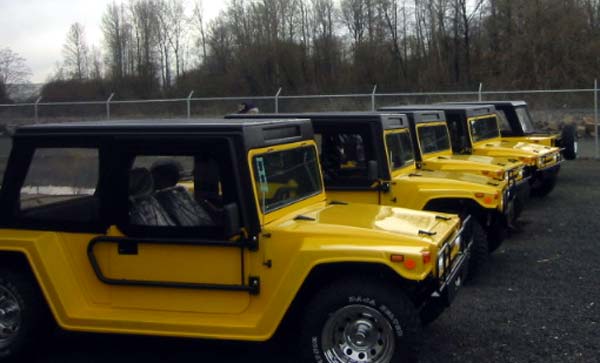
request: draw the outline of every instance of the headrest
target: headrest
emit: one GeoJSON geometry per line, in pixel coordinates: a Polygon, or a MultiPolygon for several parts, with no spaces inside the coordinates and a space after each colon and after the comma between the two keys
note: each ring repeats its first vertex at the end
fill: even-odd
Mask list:
{"type": "Polygon", "coordinates": [[[179,182],[183,169],[182,165],[178,162],[174,160],[161,160],[154,162],[151,168],[152,176],[154,180],[154,185],[156,190],[160,190],[171,187],[175,186],[179,182]]]}
{"type": "Polygon", "coordinates": [[[151,195],[154,191],[154,183],[153,178],[151,173],[148,169],[144,168],[135,168],[130,171],[129,182],[129,193],[130,197],[136,198],[151,195]]]}

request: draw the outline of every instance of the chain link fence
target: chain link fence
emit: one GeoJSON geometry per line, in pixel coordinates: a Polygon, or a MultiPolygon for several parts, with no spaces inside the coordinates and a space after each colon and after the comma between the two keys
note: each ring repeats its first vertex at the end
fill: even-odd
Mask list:
{"type": "Polygon", "coordinates": [[[576,124],[580,140],[580,156],[588,158],[592,157],[600,158],[598,134],[598,86],[596,81],[593,88],[586,89],[500,91],[486,91],[481,84],[478,90],[469,92],[380,93],[375,86],[370,93],[354,94],[307,95],[284,95],[281,88],[273,96],[225,97],[194,97],[192,91],[186,98],[142,100],[119,100],[117,95],[112,94],[107,100],[94,100],[82,102],[45,102],[40,98],[30,103],[0,104],[0,133],[20,125],[38,123],[96,120],[116,120],[150,118],[221,117],[226,114],[236,112],[241,102],[250,102],[257,106],[261,112],[270,113],[332,111],[358,111],[375,110],[379,107],[403,104],[427,104],[452,101],[493,100],[526,100],[539,129],[543,130],[558,131],[566,124],[576,124]]]}

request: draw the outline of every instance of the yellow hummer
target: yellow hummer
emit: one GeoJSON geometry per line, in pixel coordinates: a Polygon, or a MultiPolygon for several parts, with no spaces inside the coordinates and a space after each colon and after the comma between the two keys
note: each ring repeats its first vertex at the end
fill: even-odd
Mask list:
{"type": "Polygon", "coordinates": [[[507,180],[511,188],[510,193],[514,195],[515,209],[514,218],[517,218],[522,210],[529,193],[529,182],[530,177],[526,175],[525,164],[513,158],[458,154],[453,153],[452,145],[446,122],[445,113],[441,111],[424,111],[406,111],[401,113],[406,115],[410,125],[415,153],[417,167],[421,169],[427,169],[447,171],[454,171],[488,176],[500,180],[507,180]]]}
{"type": "Polygon", "coordinates": [[[487,156],[512,158],[521,161],[526,165],[527,173],[531,178],[529,182],[532,195],[543,196],[548,194],[554,189],[562,161],[562,157],[559,148],[523,142],[511,141],[501,138],[495,107],[491,105],[481,105],[477,106],[444,104],[435,105],[414,105],[386,107],[381,109],[390,112],[400,112],[426,110],[437,110],[445,112],[454,152],[460,154],[467,154],[487,156]]]}
{"type": "Polygon", "coordinates": [[[473,238],[468,221],[461,222],[458,216],[368,204],[331,202],[326,195],[310,120],[249,121],[245,120],[150,120],[26,126],[16,130],[0,197],[0,360],[22,357],[43,334],[45,322],[53,320],[64,329],[77,331],[236,340],[264,341],[272,337],[283,321],[299,332],[294,347],[300,362],[364,361],[382,363],[417,359],[422,319],[434,319],[452,301],[463,281],[473,238]]]}
{"type": "Polygon", "coordinates": [[[509,141],[534,143],[549,146],[561,148],[563,157],[567,160],[572,160],[576,159],[578,150],[578,143],[576,131],[574,125],[565,125],[560,133],[540,131],[536,129],[531,115],[528,108],[528,104],[524,101],[516,100],[508,100],[506,101],[484,101],[472,102],[468,101],[448,103],[452,104],[481,105],[492,105],[496,108],[496,112],[501,130],[502,138],[509,141]]]}
{"type": "MultiPolygon", "coordinates": [[[[326,190],[331,200],[336,200],[394,206],[413,209],[456,213],[464,217],[471,215],[474,219],[475,237],[469,270],[474,276],[487,262],[489,253],[497,248],[505,238],[507,226],[513,212],[513,200],[507,180],[469,173],[441,170],[417,169],[411,135],[407,115],[371,112],[329,112],[325,113],[263,114],[251,115],[255,119],[311,118],[320,152],[326,190]]],[[[240,118],[244,115],[229,115],[228,118],[240,118]]]]}

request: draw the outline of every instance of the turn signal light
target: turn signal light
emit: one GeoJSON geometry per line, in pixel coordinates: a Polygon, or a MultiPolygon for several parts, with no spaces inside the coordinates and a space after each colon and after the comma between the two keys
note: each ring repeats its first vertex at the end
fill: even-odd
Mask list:
{"type": "Polygon", "coordinates": [[[427,264],[431,262],[431,252],[429,251],[423,251],[421,252],[422,256],[423,264],[427,264]]]}
{"type": "Polygon", "coordinates": [[[475,193],[475,197],[478,198],[483,198],[485,196],[484,193],[475,193]]]}
{"type": "Polygon", "coordinates": [[[390,258],[391,262],[399,263],[404,262],[404,256],[402,255],[391,255],[390,258]]]}
{"type": "Polygon", "coordinates": [[[536,158],[532,157],[520,157],[519,160],[524,163],[527,164],[535,164],[536,162],[536,158]]]}

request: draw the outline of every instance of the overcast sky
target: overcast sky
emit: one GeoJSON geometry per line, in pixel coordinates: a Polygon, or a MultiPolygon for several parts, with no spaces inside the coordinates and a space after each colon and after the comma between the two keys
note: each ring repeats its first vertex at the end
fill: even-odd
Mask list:
{"type": "MultiPolygon", "coordinates": [[[[89,45],[102,46],[102,34],[100,28],[101,19],[106,6],[114,0],[0,0],[0,48],[8,47],[22,56],[32,71],[31,81],[35,83],[43,82],[54,72],[56,63],[62,60],[62,48],[68,29],[72,23],[79,22],[84,25],[89,45]]],[[[224,1],[204,0],[204,7],[207,18],[215,17],[223,6],[224,1]]],[[[188,10],[193,8],[193,0],[185,0],[188,10]]]]}

